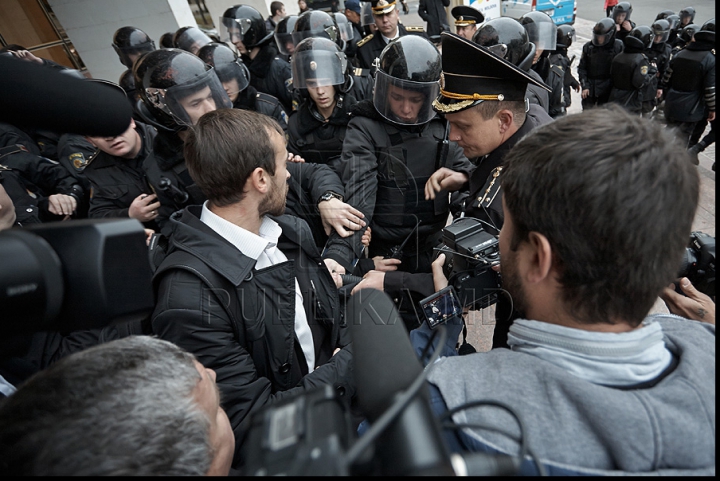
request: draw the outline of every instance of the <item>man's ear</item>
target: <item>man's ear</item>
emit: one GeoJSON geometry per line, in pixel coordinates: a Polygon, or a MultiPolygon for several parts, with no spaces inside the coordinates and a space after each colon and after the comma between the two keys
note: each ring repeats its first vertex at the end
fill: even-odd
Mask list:
{"type": "Polygon", "coordinates": [[[508,109],[502,109],[497,113],[497,117],[499,122],[499,132],[504,134],[510,128],[513,123],[514,119],[514,115],[512,111],[508,109]]]}
{"type": "Polygon", "coordinates": [[[250,175],[248,179],[254,189],[260,193],[265,194],[269,191],[269,185],[270,179],[267,172],[261,167],[257,167],[250,175]]]}
{"type": "Polygon", "coordinates": [[[547,238],[543,235],[533,231],[529,233],[526,249],[527,249],[528,266],[526,278],[529,283],[540,283],[547,279],[551,276],[553,261],[553,254],[551,246],[547,238]]]}

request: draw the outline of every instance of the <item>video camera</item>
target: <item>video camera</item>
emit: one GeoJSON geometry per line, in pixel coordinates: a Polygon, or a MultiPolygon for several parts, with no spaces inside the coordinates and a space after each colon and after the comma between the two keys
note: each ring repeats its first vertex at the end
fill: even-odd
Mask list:
{"type": "Polygon", "coordinates": [[[500,289],[500,274],[491,268],[499,262],[499,246],[498,239],[484,230],[479,219],[467,217],[457,219],[442,230],[442,245],[436,249],[438,255],[443,252],[447,257],[443,268],[449,284],[453,286],[462,305],[474,309],[483,309],[497,302],[498,293],[500,289]]]}
{"type": "Polygon", "coordinates": [[[678,277],[687,277],[696,289],[715,299],[715,238],[702,232],[696,231],[691,233],[690,240],[685,252],[678,277]]]}
{"type": "Polygon", "coordinates": [[[0,326],[0,339],[9,342],[12,336],[30,334],[42,331],[54,331],[66,334],[78,330],[102,328],[116,322],[132,321],[146,317],[154,307],[150,267],[143,226],[135,219],[85,219],[62,222],[46,223],[0,231],[0,310],[3,320],[0,326]]]}

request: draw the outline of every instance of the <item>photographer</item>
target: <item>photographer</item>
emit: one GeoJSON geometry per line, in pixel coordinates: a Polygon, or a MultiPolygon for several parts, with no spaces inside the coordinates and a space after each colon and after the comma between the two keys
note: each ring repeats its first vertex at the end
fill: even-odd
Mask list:
{"type": "MultiPolygon", "coordinates": [[[[436,411],[449,411],[457,429],[445,431],[455,450],[510,454],[527,453],[520,473],[560,475],[643,474],[714,475],[715,467],[715,325],[683,319],[667,314],[648,314],[665,287],[676,275],[699,199],[699,178],[682,147],[659,125],[612,106],[564,117],[541,127],[519,142],[505,158],[502,186],[505,221],[499,236],[503,283],[521,316],[509,329],[509,349],[458,356],[454,347],[462,322],[448,326],[448,341],[429,375],[436,411]]],[[[423,350],[431,333],[425,324],[410,334],[417,353],[423,350]]],[[[434,264],[436,287],[443,287],[442,256],[434,264]]]]}

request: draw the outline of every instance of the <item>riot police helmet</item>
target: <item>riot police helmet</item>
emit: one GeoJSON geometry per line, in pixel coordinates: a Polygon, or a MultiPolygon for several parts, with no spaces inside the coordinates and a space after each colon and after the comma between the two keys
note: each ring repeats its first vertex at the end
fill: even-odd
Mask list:
{"type": "Polygon", "coordinates": [[[669,38],[670,32],[670,23],[665,19],[659,19],[652,23],[651,27],[653,31],[654,37],[654,43],[659,44],[667,42],[669,38]]]}
{"type": "Polygon", "coordinates": [[[138,112],[148,122],[165,131],[176,132],[194,125],[204,112],[221,108],[230,108],[232,105],[213,68],[202,61],[199,57],[181,49],[173,48],[156,50],[143,55],[136,63],[133,69],[136,87],[140,92],[141,101],[138,105],[138,112]]]}
{"type": "Polygon", "coordinates": [[[120,77],[118,83],[120,87],[124,90],[134,108],[140,97],[139,92],[137,91],[133,73],[132,70],[128,69],[123,72],[120,77]]]}
{"type": "Polygon", "coordinates": [[[361,20],[360,23],[362,27],[375,24],[375,19],[373,15],[372,2],[368,1],[361,1],[360,3],[361,7],[361,11],[360,16],[361,20]]]}
{"type": "Polygon", "coordinates": [[[348,76],[348,61],[346,56],[332,40],[320,37],[308,37],[297,44],[295,53],[291,59],[293,88],[303,89],[327,86],[337,86],[341,87],[346,84],[348,76]]]}
{"type": "Polygon", "coordinates": [[[676,14],[672,14],[674,15],[669,15],[666,19],[670,24],[670,28],[671,32],[677,32],[680,27],[680,17],[676,14]]]}
{"type": "Polygon", "coordinates": [[[322,37],[327,38],[336,43],[341,50],[345,47],[338,27],[334,19],[329,13],[319,10],[311,10],[301,14],[295,23],[292,35],[294,45],[297,46],[303,39],[311,37],[322,37]]]}
{"type": "Polygon", "coordinates": [[[593,30],[592,44],[598,47],[606,46],[613,42],[615,37],[616,27],[614,21],[610,18],[604,18],[596,23],[593,30]]]}
{"type": "Polygon", "coordinates": [[[715,19],[713,18],[704,23],[700,28],[700,29],[695,35],[696,41],[707,42],[715,43],[715,19]]]}
{"type": "Polygon", "coordinates": [[[652,28],[646,25],[639,25],[632,29],[629,35],[637,39],[639,39],[642,44],[642,48],[648,49],[652,46],[655,36],[652,28]]]}
{"type": "Polygon", "coordinates": [[[557,37],[556,44],[558,48],[565,47],[563,48],[568,48],[572,45],[576,38],[576,34],[575,29],[572,25],[566,24],[557,26],[557,37]]]}
{"type": "Polygon", "coordinates": [[[134,62],[143,53],[155,50],[155,44],[145,32],[137,27],[129,26],[125,26],[116,30],[113,36],[113,47],[117,54],[121,63],[131,70],[134,62]]]}
{"type": "Polygon", "coordinates": [[[173,42],[174,32],[166,32],[161,36],[159,40],[160,48],[175,48],[173,42]]]}
{"type": "Polygon", "coordinates": [[[663,10],[657,14],[656,19],[654,20],[666,19],[669,15],[673,15],[675,14],[673,10],[666,9],[668,10],[663,10]]]}
{"type": "Polygon", "coordinates": [[[293,30],[296,22],[299,17],[296,15],[288,15],[280,20],[275,27],[274,36],[279,52],[290,57],[293,54],[295,46],[292,37],[293,30]]]}
{"type": "Polygon", "coordinates": [[[678,14],[680,18],[680,24],[685,25],[693,23],[695,16],[696,12],[693,7],[685,7],[679,11],[678,14]]]}
{"type": "Polygon", "coordinates": [[[186,26],[177,30],[173,36],[173,44],[175,48],[178,48],[197,55],[198,51],[204,46],[214,41],[198,27],[186,26]]]}
{"type": "Polygon", "coordinates": [[[629,21],[631,16],[632,10],[632,6],[630,2],[620,2],[614,6],[611,15],[613,20],[616,24],[620,24],[627,19],[629,21]]]}
{"type": "Polygon", "coordinates": [[[351,42],[354,38],[355,32],[354,28],[352,24],[344,13],[339,12],[330,13],[338,27],[341,39],[346,43],[351,42]]]}
{"type": "Polygon", "coordinates": [[[268,32],[264,18],[257,9],[249,5],[237,5],[225,10],[220,20],[220,40],[229,42],[237,46],[240,42],[247,49],[251,49],[257,46],[264,44],[266,40],[273,36],[275,32],[268,32]]]}
{"type": "Polygon", "coordinates": [[[680,39],[686,44],[692,41],[693,37],[700,31],[701,27],[702,26],[692,23],[685,26],[681,31],[679,35],[680,39]]]}
{"type": "Polygon", "coordinates": [[[518,21],[509,17],[497,17],[483,23],[474,34],[472,41],[487,48],[493,53],[526,71],[530,69],[535,53],[536,47],[529,39],[527,31],[518,21]]]}
{"type": "Polygon", "coordinates": [[[201,48],[197,56],[204,62],[214,68],[215,72],[231,100],[235,101],[239,93],[246,89],[249,84],[250,78],[250,74],[248,69],[242,60],[234,50],[224,43],[213,42],[201,48]]]}
{"type": "Polygon", "coordinates": [[[373,102],[376,110],[384,118],[393,123],[403,125],[421,125],[427,123],[436,115],[431,104],[439,94],[442,62],[440,53],[433,43],[423,37],[412,35],[407,35],[391,40],[382,51],[378,60],[373,93],[373,102]]]}
{"type": "Polygon", "coordinates": [[[541,11],[534,10],[523,15],[518,19],[527,32],[529,41],[533,43],[538,50],[553,51],[556,49],[557,39],[557,26],[549,15],[541,11]]]}

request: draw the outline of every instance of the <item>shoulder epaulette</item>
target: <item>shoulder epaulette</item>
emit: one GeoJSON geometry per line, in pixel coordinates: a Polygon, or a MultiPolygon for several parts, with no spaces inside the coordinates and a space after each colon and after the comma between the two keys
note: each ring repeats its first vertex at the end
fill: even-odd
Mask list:
{"type": "Polygon", "coordinates": [[[363,69],[358,67],[353,68],[353,72],[354,76],[359,77],[365,76],[369,74],[369,72],[367,69],[363,69]]]}
{"type": "Polygon", "coordinates": [[[420,26],[408,26],[404,28],[409,32],[424,32],[424,28],[420,26]]]}
{"type": "Polygon", "coordinates": [[[366,36],[363,39],[356,43],[358,48],[361,47],[368,42],[374,37],[374,34],[370,34],[366,36]]]}

